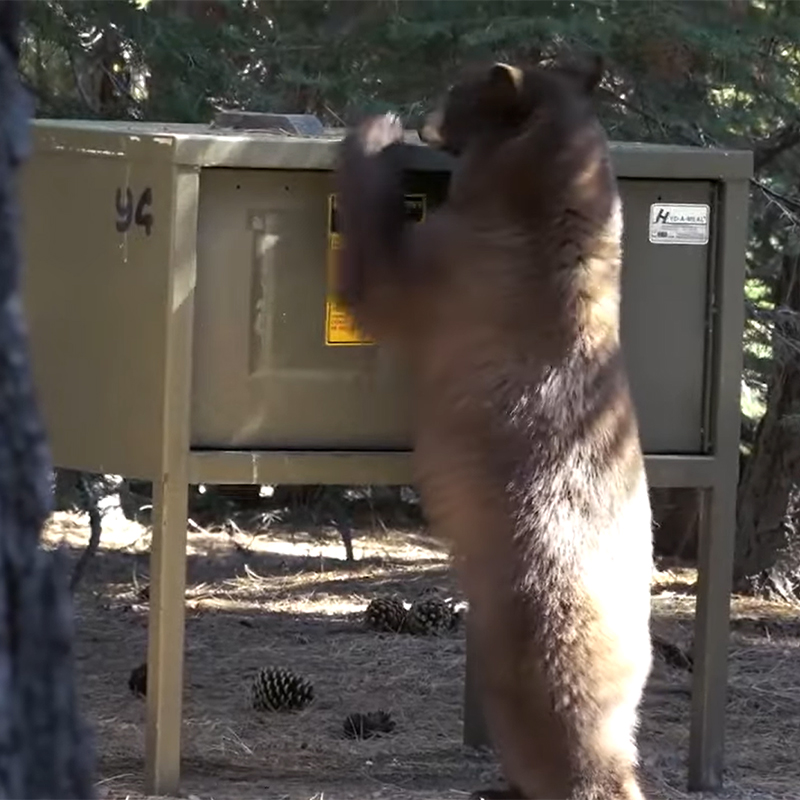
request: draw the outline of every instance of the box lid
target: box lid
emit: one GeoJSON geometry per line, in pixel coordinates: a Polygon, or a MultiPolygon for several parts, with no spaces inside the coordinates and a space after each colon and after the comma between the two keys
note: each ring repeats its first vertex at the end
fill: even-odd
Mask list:
{"type": "MultiPolygon", "coordinates": [[[[36,152],[75,152],[100,157],[138,159],[164,159],[184,166],[269,169],[330,170],[335,166],[339,143],[343,135],[344,128],[324,129],[322,135],[298,135],[255,130],[227,129],[200,124],[88,120],[38,119],[31,124],[36,152]]],[[[620,178],[737,180],[752,176],[752,152],[748,150],[623,142],[610,142],[615,171],[620,178]]],[[[452,158],[421,143],[416,133],[409,132],[406,139],[407,168],[426,171],[449,171],[453,162],[452,158]]]]}

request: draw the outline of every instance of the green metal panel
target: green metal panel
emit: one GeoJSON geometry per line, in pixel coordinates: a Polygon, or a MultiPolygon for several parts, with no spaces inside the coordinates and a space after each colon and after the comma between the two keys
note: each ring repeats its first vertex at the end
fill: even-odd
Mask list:
{"type": "MultiPolygon", "coordinates": [[[[406,381],[389,354],[379,346],[331,347],[325,345],[326,231],[327,198],[332,189],[331,173],[319,171],[204,169],[201,174],[191,445],[196,448],[398,449],[411,447],[406,381]]],[[[647,453],[698,453],[702,450],[705,346],[707,319],[708,246],[650,244],[648,233],[650,203],[712,203],[713,183],[694,181],[621,180],[625,223],[622,334],[647,453]]],[[[444,199],[447,173],[413,172],[408,179],[408,192],[426,192],[431,209],[444,199]]]]}
{"type": "Polygon", "coordinates": [[[712,231],[708,244],[654,244],[649,241],[649,211],[652,203],[714,205],[714,186],[711,182],[664,180],[627,180],[620,181],[624,210],[624,223],[621,334],[645,452],[655,454],[702,453],[706,421],[705,414],[707,329],[711,322],[709,314],[708,279],[712,231]]]}
{"type": "Polygon", "coordinates": [[[24,296],[30,332],[34,375],[56,464],[94,471],[149,476],[157,472],[162,453],[169,279],[176,242],[186,244],[193,259],[194,235],[188,243],[175,232],[175,220],[180,218],[181,230],[191,232],[196,224],[196,205],[177,196],[177,175],[185,170],[172,164],[169,149],[150,140],[137,143],[132,151],[108,135],[104,143],[63,142],[63,149],[35,153],[22,172],[21,193],[23,206],[24,296]],[[124,231],[117,230],[117,191],[124,209],[127,189],[131,191],[133,217],[144,191],[149,188],[151,203],[140,206],[140,221],[152,214],[152,228],[133,223],[124,231]]]}
{"type": "MultiPolygon", "coordinates": [[[[375,345],[341,347],[325,345],[326,258],[328,199],[333,189],[331,172],[267,170],[204,169],[201,174],[192,413],[192,447],[236,448],[393,449],[409,447],[409,417],[405,377],[386,350],[375,345]]],[[[432,203],[443,199],[448,175],[418,175],[408,180],[408,193],[427,190],[432,203]]]]}
{"type": "Polygon", "coordinates": [[[201,172],[192,410],[192,447],[275,448],[401,447],[405,442],[406,417],[402,376],[393,368],[388,355],[381,347],[330,347],[325,344],[325,291],[327,198],[332,186],[329,172],[209,169],[201,172]]]}
{"type": "MultiPolygon", "coordinates": [[[[263,451],[241,450],[195,450],[189,457],[189,482],[195,484],[248,484],[396,485],[412,483],[414,479],[412,459],[409,451],[359,451],[267,450],[263,451]]],[[[711,456],[648,455],[644,458],[650,487],[706,487],[714,484],[719,467],[718,462],[711,456]]]]}

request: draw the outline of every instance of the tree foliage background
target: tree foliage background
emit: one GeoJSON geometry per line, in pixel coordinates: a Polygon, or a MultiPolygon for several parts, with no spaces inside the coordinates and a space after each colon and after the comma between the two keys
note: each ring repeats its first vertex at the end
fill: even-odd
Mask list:
{"type": "Polygon", "coordinates": [[[37,116],[207,122],[217,107],[315,113],[328,125],[343,125],[365,111],[398,110],[414,125],[464,63],[487,59],[530,63],[550,58],[563,48],[600,51],[609,66],[600,97],[602,118],[612,139],[744,147],[754,150],[756,177],[752,184],[750,248],[748,254],[746,369],[743,384],[743,437],[736,566],[737,586],[793,600],[800,591],[800,534],[797,529],[800,511],[800,369],[798,365],[800,296],[798,279],[800,191],[800,4],[786,0],[582,0],[308,0],[32,0],[27,6],[22,72],[37,101],[37,116]]]}

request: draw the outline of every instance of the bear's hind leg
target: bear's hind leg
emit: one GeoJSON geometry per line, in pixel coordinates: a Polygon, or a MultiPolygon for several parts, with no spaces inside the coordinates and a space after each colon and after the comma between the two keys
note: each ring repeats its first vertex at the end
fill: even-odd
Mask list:
{"type": "Polygon", "coordinates": [[[563,629],[582,630],[577,646],[573,636],[551,637],[544,656],[532,642],[520,644],[520,630],[527,626],[515,624],[506,613],[488,614],[480,643],[483,700],[492,739],[507,781],[517,794],[483,794],[488,797],[559,800],[645,800],[636,775],[637,749],[635,745],[638,706],[649,666],[649,635],[646,625],[631,618],[632,625],[621,637],[609,619],[595,620],[587,607],[582,607],[575,619],[566,619],[563,629]]]}

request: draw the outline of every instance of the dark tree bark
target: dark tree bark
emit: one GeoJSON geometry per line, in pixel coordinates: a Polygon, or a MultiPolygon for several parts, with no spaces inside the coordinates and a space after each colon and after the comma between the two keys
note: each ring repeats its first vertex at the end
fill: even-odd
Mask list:
{"type": "Polygon", "coordinates": [[[93,798],[91,743],[77,710],[74,686],[72,611],[64,563],[58,555],[45,552],[39,546],[40,530],[50,510],[51,490],[49,452],[33,390],[19,287],[19,256],[15,179],[27,149],[28,101],[17,80],[20,2],[0,0],[0,798],[93,798]]]}
{"type": "Polygon", "coordinates": [[[785,256],[782,261],[781,275],[775,285],[776,313],[773,338],[774,352],[774,373],[768,393],[767,407],[757,429],[752,452],[740,478],[734,582],[737,590],[795,602],[800,591],[800,536],[798,529],[800,506],[800,352],[798,348],[800,328],[800,259],[796,256],[785,256]]]}

